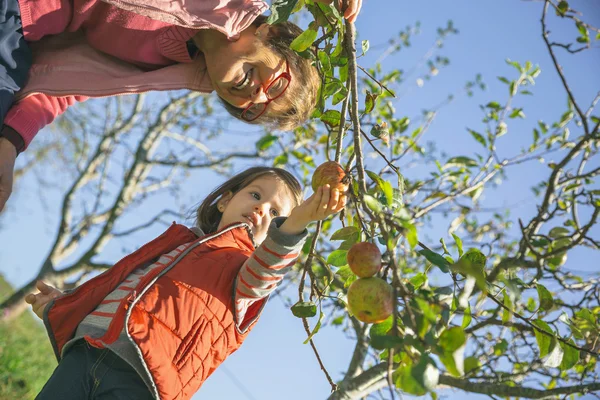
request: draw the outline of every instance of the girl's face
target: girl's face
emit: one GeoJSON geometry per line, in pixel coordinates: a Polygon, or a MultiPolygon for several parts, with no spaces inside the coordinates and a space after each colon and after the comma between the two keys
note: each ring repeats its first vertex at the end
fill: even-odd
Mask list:
{"type": "MultiPolygon", "coordinates": [[[[195,38],[196,43],[204,55],[209,76],[215,90],[220,97],[235,107],[244,108],[253,103],[263,103],[268,101],[264,91],[273,80],[280,74],[286,71],[286,61],[284,57],[274,51],[266,45],[269,32],[269,25],[264,24],[258,27],[252,26],[243,31],[236,40],[230,41],[223,35],[215,31],[203,30],[195,38]]],[[[293,92],[294,79],[292,78],[290,85],[284,94],[268,106],[275,110],[284,109],[287,105],[286,97],[293,92]]]]}
{"type": "Polygon", "coordinates": [[[224,208],[222,212],[222,217],[218,227],[219,230],[232,223],[239,222],[245,222],[249,224],[253,234],[255,242],[258,244],[262,243],[265,239],[272,219],[279,216],[289,216],[290,213],[294,206],[292,194],[284,182],[274,176],[266,175],[256,179],[249,185],[240,190],[234,194],[229,192],[222,196],[217,205],[224,208]]]}

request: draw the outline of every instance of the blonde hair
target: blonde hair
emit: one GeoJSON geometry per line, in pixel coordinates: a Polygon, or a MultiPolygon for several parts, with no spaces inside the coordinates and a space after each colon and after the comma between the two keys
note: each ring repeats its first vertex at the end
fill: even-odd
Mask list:
{"type": "MultiPolygon", "coordinates": [[[[242,119],[241,115],[244,109],[233,106],[220,97],[221,102],[226,110],[234,117],[250,124],[259,124],[281,130],[292,130],[304,123],[311,115],[317,103],[317,98],[321,83],[321,79],[317,70],[312,61],[301,56],[289,47],[292,41],[303,32],[298,26],[290,22],[283,22],[271,26],[268,39],[266,43],[269,48],[286,59],[289,65],[292,81],[288,90],[293,90],[293,92],[283,96],[281,100],[285,100],[289,104],[283,105],[282,110],[275,110],[271,107],[267,108],[264,114],[255,120],[249,122],[242,119]]],[[[267,21],[267,17],[262,15],[253,22],[253,26],[259,26],[267,21]]],[[[282,101],[275,100],[280,105],[282,101]]]]}
{"type": "Polygon", "coordinates": [[[212,191],[200,205],[196,212],[196,226],[200,228],[204,233],[212,233],[216,231],[221,220],[222,214],[218,209],[218,200],[225,194],[229,192],[235,195],[239,191],[249,185],[258,178],[265,176],[271,176],[276,178],[283,182],[289,190],[293,198],[294,207],[300,205],[303,199],[301,186],[297,179],[290,173],[280,168],[270,167],[252,167],[236,175],[212,191]]]}

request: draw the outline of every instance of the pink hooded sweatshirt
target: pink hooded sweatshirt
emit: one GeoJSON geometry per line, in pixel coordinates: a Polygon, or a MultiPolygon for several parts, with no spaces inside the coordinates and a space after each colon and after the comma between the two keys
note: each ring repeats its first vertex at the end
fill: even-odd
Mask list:
{"type": "Polygon", "coordinates": [[[26,148],[38,132],[74,103],[93,97],[101,97],[150,91],[186,89],[208,93],[213,90],[202,55],[191,59],[188,53],[186,43],[200,29],[216,29],[232,40],[269,7],[263,0],[28,0],[19,0],[21,10],[24,36],[30,43],[34,60],[26,86],[17,94],[17,101],[8,112],[4,122],[23,136],[26,148]]]}

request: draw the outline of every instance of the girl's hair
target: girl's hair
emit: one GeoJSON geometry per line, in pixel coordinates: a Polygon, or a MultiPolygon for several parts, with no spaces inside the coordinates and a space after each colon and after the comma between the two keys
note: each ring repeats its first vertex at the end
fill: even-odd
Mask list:
{"type": "Polygon", "coordinates": [[[226,192],[231,192],[235,195],[238,191],[246,187],[260,177],[269,176],[276,178],[283,182],[292,194],[294,207],[302,203],[303,198],[301,185],[295,177],[290,173],[280,168],[268,167],[252,167],[236,175],[218,187],[206,197],[199,207],[196,212],[196,225],[205,233],[212,233],[216,231],[220,222],[222,214],[218,209],[218,201],[226,192]]]}
{"type": "MultiPolygon", "coordinates": [[[[290,43],[304,31],[290,21],[271,25],[267,44],[269,48],[287,60],[293,80],[288,90],[293,89],[294,93],[286,98],[288,107],[283,110],[273,111],[269,108],[256,120],[246,123],[264,125],[281,130],[291,130],[299,126],[308,119],[317,103],[317,98],[321,82],[317,69],[312,64],[312,60],[304,58],[290,48],[290,43]]],[[[232,105],[220,98],[221,102],[226,110],[235,118],[240,119],[243,109],[232,105]]],[[[251,25],[259,26],[267,22],[267,16],[259,15],[251,25]]]]}

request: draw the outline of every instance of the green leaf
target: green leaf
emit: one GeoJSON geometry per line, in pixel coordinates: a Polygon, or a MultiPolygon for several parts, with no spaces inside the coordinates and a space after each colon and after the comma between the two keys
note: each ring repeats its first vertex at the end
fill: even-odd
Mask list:
{"type": "Polygon", "coordinates": [[[335,274],[339,276],[340,278],[344,283],[344,288],[348,288],[352,282],[354,282],[357,278],[357,277],[350,269],[348,265],[346,265],[336,270],[335,274]]]}
{"type": "Polygon", "coordinates": [[[274,135],[268,134],[259,139],[256,143],[256,148],[260,153],[260,151],[264,151],[273,145],[277,139],[278,137],[274,135]]]}
{"type": "Polygon", "coordinates": [[[476,279],[476,283],[480,290],[487,291],[484,268],[485,270],[486,257],[480,250],[472,248],[468,250],[464,255],[460,257],[459,261],[451,266],[452,271],[460,273],[465,276],[471,276],[476,279]]]}
{"type": "Polygon", "coordinates": [[[478,358],[476,357],[467,357],[464,361],[464,365],[465,373],[470,373],[468,372],[474,371],[480,368],[481,367],[481,363],[480,363],[478,358]]]}
{"type": "Polygon", "coordinates": [[[455,376],[462,376],[464,372],[464,352],[466,341],[466,337],[462,328],[460,327],[453,327],[444,331],[440,336],[438,343],[441,347],[444,353],[438,356],[447,369],[449,373],[455,376]]]}
{"type": "Polygon", "coordinates": [[[472,320],[472,318],[470,304],[469,304],[467,308],[464,311],[463,320],[461,325],[463,329],[467,328],[471,322],[472,320]]]}
{"type": "Polygon", "coordinates": [[[338,231],[334,232],[330,239],[333,240],[343,240],[341,241],[352,240],[357,241],[360,235],[360,231],[357,227],[353,226],[349,226],[339,229],[338,231]]]}
{"type": "Polygon", "coordinates": [[[469,129],[469,132],[477,142],[481,144],[482,146],[487,147],[487,143],[485,138],[479,133],[473,130],[469,129]]]}
{"type": "Polygon", "coordinates": [[[442,256],[432,251],[427,249],[424,249],[417,252],[424,256],[431,263],[435,265],[440,268],[443,272],[449,272],[450,265],[446,259],[442,256]]]}
{"type": "Polygon", "coordinates": [[[452,327],[445,330],[440,336],[439,340],[439,344],[445,352],[453,352],[457,350],[463,346],[466,342],[466,337],[462,328],[458,327],[452,327]]]}
{"type": "Polygon", "coordinates": [[[277,0],[273,2],[270,8],[271,14],[267,20],[267,23],[271,25],[287,21],[298,1],[299,0],[277,0]]]}
{"type": "Polygon", "coordinates": [[[437,316],[436,314],[427,301],[420,298],[416,298],[415,301],[417,303],[418,309],[420,309],[424,317],[431,322],[435,323],[437,320],[437,316]]]}
{"type": "Polygon", "coordinates": [[[508,342],[504,339],[503,338],[500,342],[494,345],[494,355],[500,356],[501,355],[505,353],[508,348],[508,342]]]}
{"type": "Polygon", "coordinates": [[[280,167],[280,168],[286,165],[288,161],[288,153],[284,153],[279,155],[274,159],[273,165],[276,167],[280,167]]]}
{"type": "Polygon", "coordinates": [[[332,70],[330,69],[332,68],[329,56],[325,51],[319,49],[318,53],[319,63],[320,61],[323,71],[324,72],[326,73],[332,70]]]}
{"type": "Polygon", "coordinates": [[[427,391],[424,387],[419,384],[412,374],[412,364],[404,364],[397,368],[393,375],[396,386],[404,392],[418,396],[426,395],[427,391]]]}
{"type": "Polygon", "coordinates": [[[368,195],[364,195],[364,200],[366,204],[372,211],[376,213],[380,213],[383,209],[383,205],[376,199],[372,196],[368,195]]]}
{"type": "Polygon", "coordinates": [[[460,156],[458,157],[454,157],[448,160],[444,166],[443,169],[459,166],[470,167],[475,167],[479,164],[476,161],[468,157],[464,156],[460,156]]]}
{"type": "MultiPolygon", "coordinates": [[[[540,358],[543,358],[549,353],[553,339],[552,337],[542,333],[537,329],[535,329],[535,335],[538,346],[540,350],[540,358]]],[[[532,322],[536,327],[548,333],[553,334],[553,332],[549,325],[541,319],[538,319],[532,322]]]]}
{"type": "Polygon", "coordinates": [[[452,236],[454,239],[458,249],[459,257],[462,257],[463,253],[463,246],[462,241],[458,236],[453,233],[452,232],[452,236]]]}
{"type": "Polygon", "coordinates": [[[318,34],[317,30],[310,28],[306,30],[293,40],[289,47],[296,52],[302,52],[308,49],[316,39],[318,34]]]}
{"type": "Polygon", "coordinates": [[[540,284],[536,285],[539,298],[540,308],[545,311],[549,311],[553,307],[554,303],[553,298],[551,294],[546,288],[546,287],[540,284]]]}
{"type": "MultiPolygon", "coordinates": [[[[579,350],[572,347],[562,342],[561,341],[560,345],[564,353],[561,363],[559,368],[564,371],[568,370],[574,366],[579,360],[579,350]]],[[[575,344],[572,340],[568,340],[570,344],[575,345],[575,344]]]]}
{"type": "Polygon", "coordinates": [[[371,327],[369,333],[371,347],[378,350],[383,350],[389,348],[394,348],[402,345],[403,341],[400,337],[387,334],[392,331],[391,330],[393,326],[393,317],[391,316],[384,321],[380,323],[374,324],[371,327]]]}
{"type": "Polygon", "coordinates": [[[327,110],[321,115],[320,120],[325,123],[331,127],[335,127],[339,126],[340,120],[341,115],[339,111],[335,110],[327,110]]]}
{"type": "Polygon", "coordinates": [[[323,91],[324,95],[326,98],[331,96],[335,94],[344,88],[343,84],[339,81],[335,80],[330,82],[326,84],[323,91]]]}
{"type": "Polygon", "coordinates": [[[557,15],[565,15],[569,8],[569,5],[567,1],[561,1],[558,3],[557,10],[557,15]]]}
{"type": "Polygon", "coordinates": [[[412,377],[416,380],[419,385],[427,390],[433,390],[437,387],[439,380],[439,371],[432,358],[426,356],[422,356],[419,361],[417,365],[413,365],[411,372],[412,377]]]}
{"type": "Polygon", "coordinates": [[[511,299],[509,294],[505,291],[504,294],[503,303],[506,308],[503,308],[502,321],[505,324],[510,321],[511,317],[512,317],[513,303],[511,299]]]}
{"type": "Polygon", "coordinates": [[[373,94],[367,90],[366,96],[365,99],[365,114],[369,114],[374,108],[375,104],[375,100],[376,100],[378,96],[373,94]]]}
{"type": "Polygon", "coordinates": [[[551,349],[547,357],[544,360],[542,365],[553,368],[558,368],[561,364],[564,353],[562,348],[556,339],[553,339],[550,347],[551,349]]]}
{"type": "Polygon", "coordinates": [[[306,340],[302,343],[305,344],[307,344],[319,330],[321,326],[322,321],[324,317],[324,313],[322,312],[320,312],[319,318],[317,323],[313,330],[306,340]]]}
{"type": "Polygon", "coordinates": [[[427,281],[427,276],[423,273],[418,273],[413,277],[409,279],[409,282],[414,286],[415,290],[419,288],[424,285],[427,281]]]}
{"type": "Polygon", "coordinates": [[[363,56],[369,49],[370,45],[368,40],[363,40],[362,43],[362,50],[363,56]]]}
{"type": "Polygon", "coordinates": [[[291,307],[292,314],[299,318],[307,318],[315,316],[317,311],[317,307],[315,303],[311,302],[298,302],[291,307]]]}
{"type": "Polygon", "coordinates": [[[331,252],[327,258],[327,263],[338,267],[341,267],[347,264],[347,259],[346,259],[348,251],[346,250],[335,250],[331,252]]]}
{"type": "Polygon", "coordinates": [[[405,235],[411,249],[411,250],[415,248],[418,243],[418,236],[417,231],[415,225],[403,219],[401,223],[406,230],[405,235]]]}

